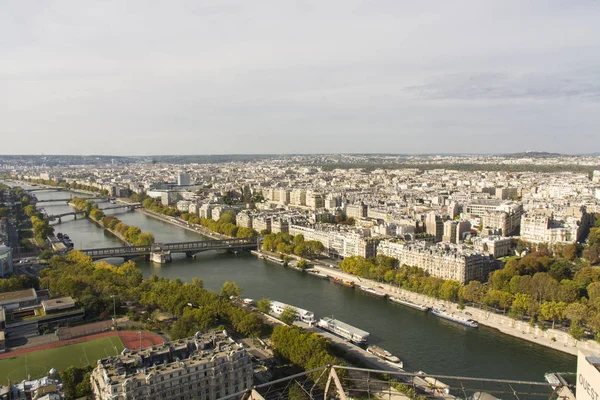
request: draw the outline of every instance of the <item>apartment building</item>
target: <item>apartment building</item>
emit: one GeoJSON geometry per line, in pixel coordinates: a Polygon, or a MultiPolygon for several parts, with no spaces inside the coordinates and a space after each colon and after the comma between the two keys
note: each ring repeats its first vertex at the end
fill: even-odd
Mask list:
{"type": "Polygon", "coordinates": [[[367,217],[368,211],[368,206],[361,202],[360,203],[354,204],[350,204],[346,205],[346,214],[347,218],[352,218],[356,219],[363,218],[367,217]]]}
{"type": "Polygon", "coordinates": [[[289,189],[285,188],[280,188],[279,191],[278,201],[282,204],[285,205],[289,204],[291,200],[291,193],[289,189]]]}
{"type": "Polygon", "coordinates": [[[519,233],[521,222],[521,217],[524,212],[523,205],[513,202],[506,202],[497,207],[495,210],[486,212],[482,215],[482,226],[485,228],[500,229],[504,236],[514,235],[519,233]]]}
{"type": "Polygon", "coordinates": [[[240,213],[236,215],[236,223],[238,226],[252,229],[253,227],[253,217],[250,213],[246,212],[240,212],[240,213]]]}
{"type": "Polygon", "coordinates": [[[209,204],[203,204],[199,209],[199,216],[202,218],[208,219],[212,218],[212,211],[214,207],[213,205],[209,204]]]}
{"type": "Polygon", "coordinates": [[[477,237],[473,239],[473,245],[475,249],[483,253],[483,254],[487,254],[495,258],[505,257],[511,254],[511,239],[506,237],[496,236],[489,236],[485,237],[477,237]]]}
{"type": "Polygon", "coordinates": [[[310,208],[311,210],[315,211],[319,209],[323,209],[325,205],[323,196],[319,193],[311,192],[306,195],[306,206],[310,208]]]}
{"type": "Polygon", "coordinates": [[[431,244],[424,241],[408,242],[397,242],[389,240],[385,240],[380,242],[377,248],[377,253],[398,259],[400,265],[418,266],[431,275],[444,279],[456,280],[463,283],[473,280],[486,281],[492,268],[492,264],[488,256],[462,245],[454,245],[443,243],[431,244]]]}
{"type": "Polygon", "coordinates": [[[300,189],[293,189],[290,194],[290,203],[291,205],[300,206],[305,206],[306,204],[306,190],[300,189]]]}
{"type": "Polygon", "coordinates": [[[271,231],[272,227],[271,222],[272,224],[272,220],[271,217],[264,215],[258,215],[254,217],[253,216],[252,224],[254,229],[259,233],[264,230],[271,231]]]}
{"type": "Polygon", "coordinates": [[[137,398],[151,398],[171,400],[191,399],[202,400],[214,400],[250,388],[253,383],[253,372],[251,360],[247,352],[224,332],[197,334],[193,337],[144,349],[140,351],[130,351],[118,356],[106,358],[98,361],[98,365],[91,374],[91,386],[96,399],[105,400],[121,400],[137,398]]]}
{"type": "Polygon", "coordinates": [[[426,232],[427,233],[435,237],[436,242],[442,241],[443,237],[444,228],[444,224],[441,217],[434,212],[431,212],[427,214],[425,222],[426,232]]]}
{"type": "Polygon", "coordinates": [[[593,214],[588,214],[583,207],[579,213],[575,212],[568,213],[561,219],[555,218],[554,213],[544,213],[534,212],[523,215],[521,219],[521,238],[526,241],[534,243],[547,243],[551,244],[560,243],[572,243],[585,241],[589,232],[590,226],[593,226],[595,219],[593,214]],[[572,216],[578,213],[578,217],[572,216]]]}
{"type": "Polygon", "coordinates": [[[486,212],[490,212],[494,211],[502,204],[502,200],[494,199],[488,199],[490,200],[482,199],[478,199],[476,200],[472,200],[465,208],[466,213],[472,214],[478,216],[483,216],[486,212]]]}
{"type": "Polygon", "coordinates": [[[444,223],[443,228],[444,229],[443,234],[442,241],[447,242],[458,244],[463,240],[466,233],[470,232],[471,226],[470,222],[466,221],[455,221],[449,220],[444,223]]]}
{"type": "Polygon", "coordinates": [[[290,223],[288,219],[275,217],[271,219],[271,232],[274,233],[289,233],[289,231],[290,223]]]}
{"type": "Polygon", "coordinates": [[[495,196],[497,199],[504,200],[511,199],[515,197],[519,196],[519,188],[515,187],[499,187],[495,189],[495,196]]]}

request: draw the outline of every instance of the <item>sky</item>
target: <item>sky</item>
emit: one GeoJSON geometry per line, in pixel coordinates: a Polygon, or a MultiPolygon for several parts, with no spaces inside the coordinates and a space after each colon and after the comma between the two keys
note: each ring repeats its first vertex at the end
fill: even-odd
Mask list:
{"type": "Polygon", "coordinates": [[[107,154],[114,155],[278,153],[489,153],[545,151],[573,154],[600,152],[600,1],[596,0],[355,1],[221,0],[213,1],[14,1],[3,4],[0,22],[0,154],[107,154]]]}

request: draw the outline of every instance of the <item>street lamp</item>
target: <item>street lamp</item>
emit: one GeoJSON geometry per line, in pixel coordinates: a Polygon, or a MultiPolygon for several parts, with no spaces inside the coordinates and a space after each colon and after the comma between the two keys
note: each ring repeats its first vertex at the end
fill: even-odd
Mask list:
{"type": "Polygon", "coordinates": [[[116,324],[116,299],[115,301],[116,295],[112,295],[110,296],[113,300],[113,324],[117,325],[116,324]]]}

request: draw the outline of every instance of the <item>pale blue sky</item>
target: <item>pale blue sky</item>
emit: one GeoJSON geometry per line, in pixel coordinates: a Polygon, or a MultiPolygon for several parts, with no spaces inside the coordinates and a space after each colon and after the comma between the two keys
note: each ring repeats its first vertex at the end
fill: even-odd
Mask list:
{"type": "Polygon", "coordinates": [[[410,153],[507,152],[533,150],[573,153],[600,152],[600,2],[595,0],[533,1],[399,1],[259,1],[121,1],[79,1],[8,2],[3,5],[0,20],[0,131],[3,139],[0,154],[160,154],[386,152],[410,153]]]}

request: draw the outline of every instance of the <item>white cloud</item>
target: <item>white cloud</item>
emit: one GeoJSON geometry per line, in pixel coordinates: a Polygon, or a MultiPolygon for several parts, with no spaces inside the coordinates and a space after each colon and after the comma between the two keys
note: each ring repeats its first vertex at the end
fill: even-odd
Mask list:
{"type": "Polygon", "coordinates": [[[9,3],[0,16],[0,113],[3,134],[12,137],[4,153],[64,153],[67,141],[69,153],[89,153],[89,136],[102,137],[94,143],[96,153],[128,154],[175,153],[386,151],[441,152],[475,151],[485,152],[529,149],[576,152],[600,145],[596,134],[599,118],[600,64],[600,4],[592,1],[571,2],[553,1],[464,1],[442,2],[386,1],[370,2],[340,0],[328,2],[272,1],[69,2],[9,3]]]}

